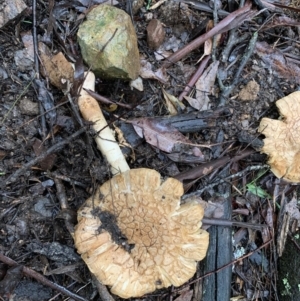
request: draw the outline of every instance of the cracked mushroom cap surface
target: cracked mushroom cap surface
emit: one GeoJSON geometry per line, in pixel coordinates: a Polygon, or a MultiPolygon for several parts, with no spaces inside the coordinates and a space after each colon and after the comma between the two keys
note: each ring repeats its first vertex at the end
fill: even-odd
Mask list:
{"type": "Polygon", "coordinates": [[[281,115],[281,120],[275,120],[267,118],[262,118],[258,131],[266,136],[264,140],[264,145],[261,151],[269,156],[269,164],[273,173],[279,178],[282,178],[289,182],[300,182],[300,92],[297,91],[277,101],[276,103],[281,115]]]}
{"type": "Polygon", "coordinates": [[[183,193],[182,183],[175,179],[169,178],[162,183],[160,173],[153,170],[140,168],[131,170],[115,176],[98,188],[96,194],[88,199],[78,211],[78,225],[76,226],[74,238],[76,248],[91,271],[101,283],[110,286],[113,293],[123,298],[138,297],[169,285],[179,286],[183,284],[193,276],[196,270],[197,262],[205,257],[209,241],[209,234],[201,228],[204,209],[196,202],[187,203],[180,206],[180,199],[183,193]]]}

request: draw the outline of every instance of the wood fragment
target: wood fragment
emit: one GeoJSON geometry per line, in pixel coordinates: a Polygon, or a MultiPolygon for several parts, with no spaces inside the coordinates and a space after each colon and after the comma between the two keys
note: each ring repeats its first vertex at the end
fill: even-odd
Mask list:
{"type": "MultiPolygon", "coordinates": [[[[23,266],[23,273],[27,276],[33,278],[44,285],[48,286],[52,289],[57,291],[64,295],[74,299],[74,300],[79,301],[86,301],[88,300],[76,294],[71,292],[64,287],[52,282],[46,278],[42,275],[31,269],[27,267],[23,266]]],[[[0,261],[10,266],[17,266],[18,264],[17,262],[8,257],[1,253],[0,254],[0,261]]]]}

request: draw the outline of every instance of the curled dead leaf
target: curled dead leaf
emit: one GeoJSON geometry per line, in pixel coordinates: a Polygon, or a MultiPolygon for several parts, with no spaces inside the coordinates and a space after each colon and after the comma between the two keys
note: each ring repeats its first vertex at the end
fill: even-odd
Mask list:
{"type": "Polygon", "coordinates": [[[189,103],[191,106],[200,111],[210,109],[210,100],[208,96],[209,95],[213,94],[213,89],[218,69],[219,63],[219,61],[215,61],[217,62],[214,62],[205,70],[196,83],[196,97],[195,99],[187,96],[185,96],[185,98],[189,103]]]}
{"type": "Polygon", "coordinates": [[[162,88],[163,95],[166,102],[167,108],[169,112],[171,115],[175,115],[179,112],[185,110],[185,106],[179,99],[174,96],[170,94],[163,89],[162,88]]]}
{"type": "Polygon", "coordinates": [[[278,49],[274,49],[273,47],[269,45],[265,42],[256,42],[256,53],[263,61],[266,65],[266,69],[270,69],[279,77],[288,79],[293,82],[300,84],[300,78],[299,76],[300,72],[300,68],[294,63],[284,54],[278,49]]]}
{"type": "Polygon", "coordinates": [[[66,90],[68,88],[69,84],[73,82],[74,75],[74,71],[70,62],[68,62],[64,55],[60,52],[53,56],[47,46],[43,43],[39,43],[39,52],[41,61],[43,66],[41,70],[43,75],[49,77],[51,84],[62,90],[66,90]]]}
{"type": "Polygon", "coordinates": [[[152,64],[144,59],[141,59],[140,66],[140,76],[145,79],[154,79],[158,80],[163,83],[167,83],[168,79],[166,72],[164,68],[161,68],[154,72],[152,69],[152,64]]]}
{"type": "MultiPolygon", "coordinates": [[[[195,146],[204,147],[208,147],[210,146],[192,144],[190,140],[177,130],[175,127],[168,123],[162,121],[157,118],[138,118],[130,121],[138,135],[142,138],[144,137],[147,142],[151,145],[156,147],[161,150],[168,153],[174,152],[178,152],[183,151],[183,147],[195,146]]],[[[197,155],[200,157],[204,157],[200,149],[197,155]]]]}

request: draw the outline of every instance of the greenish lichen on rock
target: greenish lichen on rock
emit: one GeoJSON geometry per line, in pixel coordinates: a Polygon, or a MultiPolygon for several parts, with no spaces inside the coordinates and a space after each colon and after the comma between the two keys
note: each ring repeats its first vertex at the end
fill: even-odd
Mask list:
{"type": "Polygon", "coordinates": [[[137,45],[137,39],[134,27],[128,14],[121,10],[112,6],[106,5],[99,5],[90,11],[87,16],[87,20],[83,22],[78,31],[78,40],[84,61],[90,66],[97,76],[104,78],[119,78],[127,80],[132,80],[138,77],[140,66],[139,51],[137,45]]]}

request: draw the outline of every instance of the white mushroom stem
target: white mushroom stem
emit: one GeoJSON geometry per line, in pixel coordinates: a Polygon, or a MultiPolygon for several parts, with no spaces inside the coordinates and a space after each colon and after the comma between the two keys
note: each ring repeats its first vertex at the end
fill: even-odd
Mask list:
{"type": "Polygon", "coordinates": [[[95,139],[98,148],[109,163],[112,174],[122,173],[130,169],[120,148],[111,130],[108,125],[100,107],[97,101],[87,93],[84,89],[89,89],[93,91],[95,90],[95,75],[89,71],[86,77],[81,90],[80,95],[78,99],[78,103],[80,111],[85,120],[92,122],[92,126],[95,131],[97,135],[95,139]]]}

